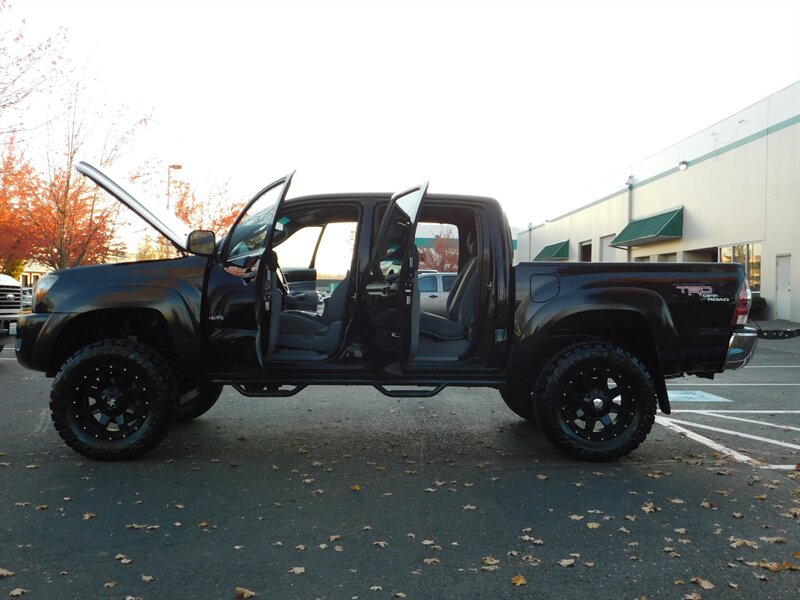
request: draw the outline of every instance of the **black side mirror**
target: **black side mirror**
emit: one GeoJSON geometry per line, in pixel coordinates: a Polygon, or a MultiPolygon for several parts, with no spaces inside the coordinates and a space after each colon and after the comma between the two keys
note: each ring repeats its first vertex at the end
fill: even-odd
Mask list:
{"type": "Polygon", "coordinates": [[[204,230],[193,230],[188,237],[188,250],[196,255],[209,256],[213,253],[216,245],[215,232],[204,230]]]}

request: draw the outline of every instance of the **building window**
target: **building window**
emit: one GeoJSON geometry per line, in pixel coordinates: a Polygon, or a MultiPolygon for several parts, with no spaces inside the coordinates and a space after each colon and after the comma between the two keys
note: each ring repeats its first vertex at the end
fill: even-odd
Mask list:
{"type": "Polygon", "coordinates": [[[725,246],[719,248],[719,262],[726,263],[739,263],[744,267],[745,271],[751,291],[759,292],[761,283],[761,261],[762,247],[761,243],[750,243],[725,246]]]}

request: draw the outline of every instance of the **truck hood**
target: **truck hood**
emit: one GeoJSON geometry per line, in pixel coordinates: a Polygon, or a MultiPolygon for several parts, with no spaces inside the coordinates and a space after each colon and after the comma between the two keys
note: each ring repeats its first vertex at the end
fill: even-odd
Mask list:
{"type": "Polygon", "coordinates": [[[188,251],[188,237],[192,229],[178,218],[175,214],[168,211],[160,205],[146,199],[137,199],[95,167],[85,162],[80,162],[76,167],[77,171],[90,179],[107,192],[138,215],[182,251],[188,251]]]}

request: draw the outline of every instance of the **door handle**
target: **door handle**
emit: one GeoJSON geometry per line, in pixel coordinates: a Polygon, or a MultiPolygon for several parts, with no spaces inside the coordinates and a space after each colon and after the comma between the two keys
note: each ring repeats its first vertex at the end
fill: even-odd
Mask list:
{"type": "Polygon", "coordinates": [[[432,299],[434,299],[438,298],[438,295],[434,295],[436,294],[432,295],[427,296],[432,299]]]}

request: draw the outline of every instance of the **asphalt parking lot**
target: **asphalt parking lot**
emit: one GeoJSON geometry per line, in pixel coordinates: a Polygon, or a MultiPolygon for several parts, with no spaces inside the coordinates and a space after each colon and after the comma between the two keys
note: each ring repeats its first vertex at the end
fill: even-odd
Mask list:
{"type": "Polygon", "coordinates": [[[99,463],[82,458],[63,445],[50,424],[47,403],[51,380],[19,367],[9,349],[0,353],[0,596],[24,589],[26,598],[142,598],[237,598],[249,590],[261,598],[691,598],[795,598],[800,582],[800,445],[800,340],[762,341],[750,366],[709,381],[692,378],[669,382],[674,412],[659,419],[646,443],[628,458],[607,464],[581,464],[554,451],[534,426],[518,420],[492,390],[448,389],[434,399],[399,401],[362,388],[310,388],[290,399],[250,399],[229,390],[206,416],[176,428],[155,452],[125,463],[99,463]]]}

